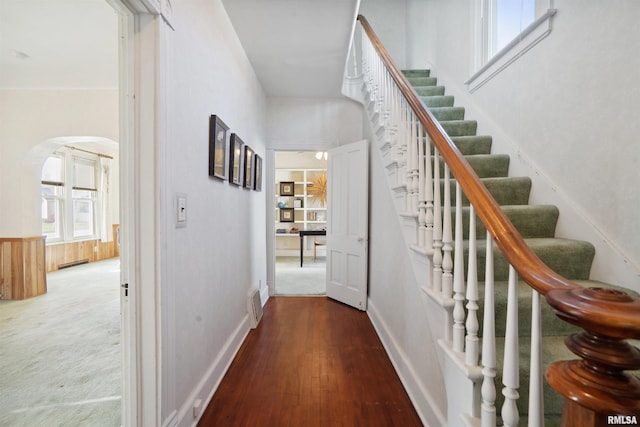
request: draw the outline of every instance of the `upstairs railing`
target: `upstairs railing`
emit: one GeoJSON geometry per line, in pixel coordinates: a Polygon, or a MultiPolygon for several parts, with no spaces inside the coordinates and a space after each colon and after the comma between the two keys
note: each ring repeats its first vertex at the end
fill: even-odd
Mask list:
{"type": "Polygon", "coordinates": [[[640,379],[625,371],[640,369],[640,351],[628,343],[626,339],[640,339],[640,300],[618,291],[596,288],[587,289],[557,274],[544,264],[529,247],[453,142],[420,99],[409,82],[398,68],[364,17],[358,16],[362,28],[361,69],[367,90],[366,105],[381,142],[381,148],[389,153],[397,179],[397,187],[406,190],[406,215],[415,217],[417,222],[415,249],[430,257],[433,268],[428,292],[448,309],[449,317],[444,335],[451,348],[481,383],[481,406],[470,409],[469,416],[482,419],[481,426],[495,426],[497,417],[495,379],[497,369],[502,371],[504,403],[501,409],[502,422],[507,426],[518,426],[519,416],[516,404],[519,395],[517,282],[519,277],[531,287],[533,296],[532,309],[529,426],[543,425],[540,295],[544,297],[559,318],[584,330],[565,339],[566,346],[581,359],[554,363],[545,373],[549,384],[565,398],[563,425],[580,427],[602,425],[604,415],[640,416],[640,379]],[[508,303],[503,367],[496,367],[496,351],[494,302],[493,242],[509,262],[508,303]],[[480,331],[476,252],[477,248],[476,215],[487,229],[485,270],[484,317],[480,331]],[[463,193],[470,202],[467,266],[464,258],[462,201],[463,193]],[[451,189],[455,192],[455,206],[451,206],[451,189]]]}

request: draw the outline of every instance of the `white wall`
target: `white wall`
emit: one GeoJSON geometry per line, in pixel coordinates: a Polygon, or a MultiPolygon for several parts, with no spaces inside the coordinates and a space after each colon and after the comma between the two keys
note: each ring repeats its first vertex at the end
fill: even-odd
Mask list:
{"type": "Polygon", "coordinates": [[[471,95],[463,83],[473,74],[472,3],[464,0],[442,2],[426,0],[426,13],[407,16],[413,26],[420,24],[428,27],[424,45],[428,53],[427,64],[451,94],[456,95],[456,104],[467,107],[467,118],[479,119],[479,132],[494,136],[494,151],[510,154],[512,158],[511,175],[530,175],[534,182],[531,202],[557,204],[561,210],[558,235],[587,240],[596,246],[597,253],[592,272],[593,278],[640,290],[640,228],[635,212],[640,204],[640,192],[636,184],[640,150],[638,141],[640,108],[640,86],[637,81],[640,70],[640,26],[640,6],[633,0],[617,1],[614,6],[595,0],[558,0],[553,3],[558,12],[552,22],[552,34],[471,95]]]}
{"type": "Polygon", "coordinates": [[[398,66],[402,69],[407,67],[407,48],[411,49],[407,41],[408,20],[406,0],[362,0],[360,6],[359,11],[368,21],[398,66]]]}
{"type": "Polygon", "coordinates": [[[160,96],[167,115],[158,122],[167,138],[161,138],[158,180],[162,210],[159,214],[161,225],[161,259],[159,267],[162,277],[162,368],[163,386],[162,419],[165,424],[191,425],[194,420],[192,407],[197,399],[207,402],[249,329],[246,304],[248,290],[266,285],[265,192],[250,191],[208,176],[208,147],[209,115],[217,115],[264,159],[265,151],[265,119],[266,101],[263,91],[234,31],[220,0],[196,0],[175,5],[171,22],[175,32],[163,25],[161,59],[164,84],[160,96]],[[187,196],[187,226],[176,229],[176,196],[179,192],[187,196]]]}
{"type": "Polygon", "coordinates": [[[0,192],[3,207],[0,211],[0,237],[17,237],[40,236],[42,230],[41,219],[40,182],[42,164],[47,156],[57,148],[56,144],[48,144],[44,142],[53,138],[90,136],[118,141],[118,90],[46,90],[0,90],[0,192]]]}
{"type": "Polygon", "coordinates": [[[346,98],[310,98],[270,97],[267,101],[267,144],[269,149],[280,150],[294,149],[299,150],[326,150],[347,143],[361,140],[363,131],[363,110],[362,105],[346,98]]]}
{"type": "MultiPolygon", "coordinates": [[[[417,258],[409,248],[388,182],[387,172],[379,152],[379,143],[374,141],[371,145],[370,163],[369,238],[369,272],[368,313],[416,409],[426,425],[445,425],[447,404],[443,374],[437,342],[444,332],[444,311],[430,300],[422,290],[426,273],[431,270],[425,262],[419,275],[414,272],[412,263],[417,258]]],[[[412,230],[415,236],[415,223],[412,230]]],[[[368,137],[373,139],[369,131],[368,137]]]]}

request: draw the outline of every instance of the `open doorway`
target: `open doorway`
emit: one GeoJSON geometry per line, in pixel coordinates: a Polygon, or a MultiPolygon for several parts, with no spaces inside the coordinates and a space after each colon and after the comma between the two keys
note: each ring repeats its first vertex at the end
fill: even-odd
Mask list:
{"type": "Polygon", "coordinates": [[[275,295],[324,295],[326,291],[326,237],[327,217],[326,182],[327,158],[326,152],[294,151],[277,151],[275,155],[275,289],[275,295]]]}
{"type": "Polygon", "coordinates": [[[28,216],[23,223],[37,226],[37,215],[42,217],[42,233],[50,236],[46,254],[46,270],[54,270],[47,277],[48,293],[28,299],[2,301],[0,324],[1,383],[0,425],[49,425],[53,422],[66,425],[121,425],[122,389],[119,258],[104,254],[115,249],[112,226],[118,223],[118,158],[110,150],[120,134],[118,113],[119,87],[118,74],[119,16],[105,0],[79,0],[67,2],[2,2],[3,53],[10,52],[1,84],[15,113],[11,118],[14,137],[1,140],[15,156],[2,158],[2,167],[15,169],[16,182],[27,181],[30,191],[23,191],[15,211],[33,213],[35,220],[28,216]],[[56,153],[58,164],[69,166],[53,180],[38,176],[43,161],[58,148],[67,149],[56,153]],[[111,158],[109,191],[99,191],[105,167],[105,158],[111,158]],[[100,206],[109,205],[114,217],[102,231],[100,206]],[[103,143],[100,147],[85,135],[99,135],[103,143]],[[60,135],[65,141],[51,140],[32,146],[54,135],[60,135]],[[37,204],[40,195],[47,200],[39,211],[37,204]],[[69,264],[83,264],[61,270],[69,264]],[[85,263],[103,258],[107,261],[85,263]],[[39,196],[37,186],[42,183],[39,196]]]}

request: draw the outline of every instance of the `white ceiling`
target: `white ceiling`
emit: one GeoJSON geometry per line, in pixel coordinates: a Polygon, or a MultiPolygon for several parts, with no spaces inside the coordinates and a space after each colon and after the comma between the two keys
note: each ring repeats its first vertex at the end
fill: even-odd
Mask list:
{"type": "Polygon", "coordinates": [[[0,0],[0,88],[118,88],[117,42],[118,38],[117,16],[112,7],[104,0],[0,0]]]}
{"type": "MultiPolygon", "coordinates": [[[[0,0],[0,88],[117,88],[117,15],[105,0],[0,0]]],[[[339,97],[351,30],[359,0],[222,0],[241,42],[268,96],[316,97],[339,97]]]]}
{"type": "Polygon", "coordinates": [[[317,97],[339,97],[351,34],[359,1],[355,0],[222,0],[241,42],[268,96],[317,97]]]}

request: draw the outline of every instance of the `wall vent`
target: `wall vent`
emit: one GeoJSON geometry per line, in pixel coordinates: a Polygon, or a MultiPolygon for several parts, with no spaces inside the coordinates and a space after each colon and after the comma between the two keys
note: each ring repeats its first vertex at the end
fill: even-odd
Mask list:
{"type": "Polygon", "coordinates": [[[252,329],[256,328],[262,317],[263,313],[263,308],[261,302],[260,293],[258,289],[254,289],[249,292],[248,299],[248,310],[252,329]]]}

